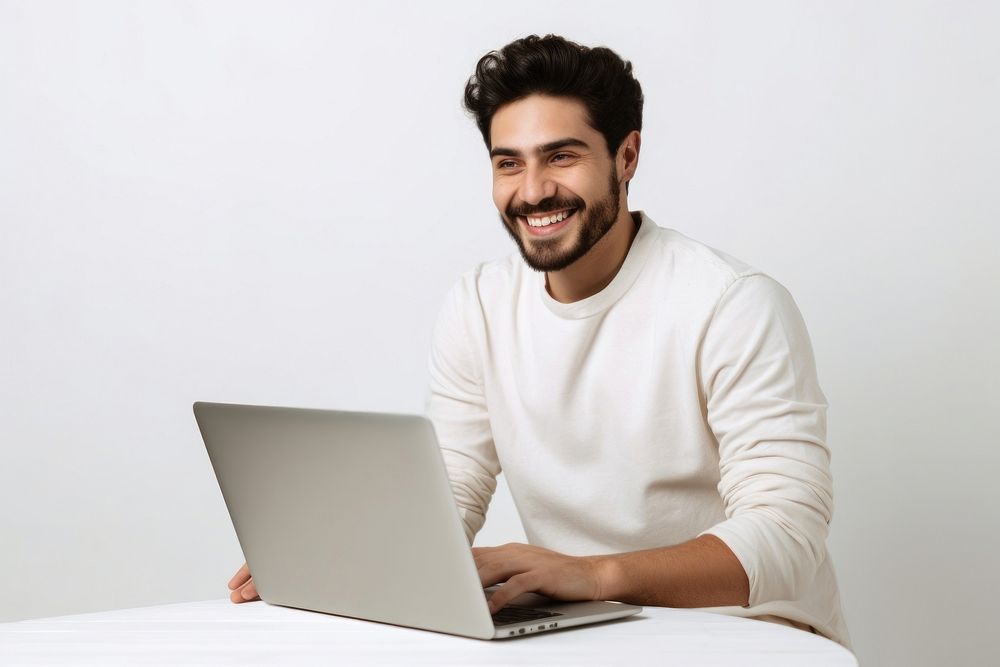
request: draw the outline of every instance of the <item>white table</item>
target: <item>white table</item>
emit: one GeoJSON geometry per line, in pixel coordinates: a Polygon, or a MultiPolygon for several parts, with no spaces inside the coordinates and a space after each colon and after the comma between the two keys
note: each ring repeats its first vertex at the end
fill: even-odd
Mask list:
{"type": "Polygon", "coordinates": [[[639,615],[602,624],[498,641],[484,641],[269,605],[260,601],[235,605],[225,599],[30,620],[0,624],[0,665],[18,665],[284,665],[668,665],[857,666],[857,660],[847,649],[825,638],[785,626],[704,612],[648,607],[639,615]]]}

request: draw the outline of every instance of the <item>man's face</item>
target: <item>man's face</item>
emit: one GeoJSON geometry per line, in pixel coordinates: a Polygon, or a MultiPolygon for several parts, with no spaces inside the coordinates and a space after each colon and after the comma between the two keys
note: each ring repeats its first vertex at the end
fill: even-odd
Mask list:
{"type": "Polygon", "coordinates": [[[620,209],[620,187],[614,162],[608,153],[604,137],[587,123],[587,111],[576,99],[533,95],[501,107],[494,115],[491,125],[491,154],[493,177],[493,198],[505,228],[518,246],[526,264],[538,271],[559,271],[581,258],[612,228],[620,209]]]}

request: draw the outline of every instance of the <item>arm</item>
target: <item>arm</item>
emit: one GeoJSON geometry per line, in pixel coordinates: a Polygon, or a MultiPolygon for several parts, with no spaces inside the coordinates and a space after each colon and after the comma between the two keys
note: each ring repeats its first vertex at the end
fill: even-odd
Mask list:
{"type": "Polygon", "coordinates": [[[679,545],[600,557],[596,558],[600,590],[597,599],[614,600],[634,604],[684,608],[726,606],[746,606],[749,600],[749,581],[742,565],[726,544],[713,535],[707,534],[679,545]]]}
{"type": "Polygon", "coordinates": [[[740,561],[750,581],[750,606],[776,600],[795,600],[810,584],[826,556],[826,541],[833,510],[830,453],[826,443],[826,399],[819,387],[811,344],[802,316],[788,291],[769,276],[759,274],[740,277],[724,292],[704,336],[697,361],[709,424],[719,444],[720,478],[718,489],[724,504],[726,519],[703,532],[721,539],[740,561]]]}
{"type": "Polygon", "coordinates": [[[737,558],[722,541],[711,535],[704,535],[679,545],[612,555],[573,557],[531,545],[519,544],[472,548],[484,588],[504,581],[506,583],[489,599],[490,610],[493,614],[523,592],[536,592],[560,600],[613,600],[632,604],[677,607],[699,607],[747,605],[749,585],[746,573],[737,558]]]}
{"type": "Polygon", "coordinates": [[[476,303],[468,293],[472,288],[471,275],[467,275],[450,291],[439,313],[434,331],[429,362],[430,388],[425,410],[434,426],[469,544],[485,522],[485,515],[495,489],[500,467],[495,450],[483,388],[481,367],[476,349],[477,341],[484,340],[477,328],[470,308],[476,303]]]}
{"type": "Polygon", "coordinates": [[[829,472],[829,452],[825,444],[825,399],[817,384],[811,346],[800,314],[787,290],[765,275],[739,277],[721,297],[698,352],[698,367],[707,419],[719,443],[720,479],[718,487],[727,518],[684,544],[621,554],[576,558],[525,545],[508,545],[491,550],[474,550],[484,585],[506,581],[504,594],[493,595],[496,609],[522,592],[535,591],[565,600],[612,599],[640,604],[679,606],[748,606],[779,599],[795,599],[811,581],[825,554],[825,540],[832,511],[832,482],[829,472]]]}

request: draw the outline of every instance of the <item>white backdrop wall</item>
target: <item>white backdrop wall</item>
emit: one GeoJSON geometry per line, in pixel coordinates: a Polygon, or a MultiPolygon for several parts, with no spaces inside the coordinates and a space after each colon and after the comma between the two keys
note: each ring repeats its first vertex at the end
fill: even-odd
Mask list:
{"type": "MultiPolygon", "coordinates": [[[[858,655],[869,665],[983,664],[996,659],[998,516],[994,477],[1000,464],[998,267],[1000,146],[1000,13],[995,2],[510,2],[504,3],[2,2],[0,8],[0,621],[222,596],[242,557],[189,408],[194,399],[409,412],[423,410],[430,331],[442,295],[464,269],[513,251],[491,204],[488,162],[479,135],[459,106],[462,87],[480,54],[525,34],[556,32],[590,45],[607,44],[632,61],[647,96],[642,157],[629,201],[658,221],[757,265],[791,289],[811,330],[822,387],[829,398],[836,509],[830,542],[858,655]]],[[[479,544],[524,539],[515,511],[502,484],[479,544]]]]}

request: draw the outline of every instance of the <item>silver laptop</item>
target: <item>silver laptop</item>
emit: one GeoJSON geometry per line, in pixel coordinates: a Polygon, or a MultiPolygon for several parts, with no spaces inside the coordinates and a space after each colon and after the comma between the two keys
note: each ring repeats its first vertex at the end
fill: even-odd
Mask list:
{"type": "Polygon", "coordinates": [[[559,602],[533,593],[520,596],[493,617],[486,602],[493,589],[483,589],[460,519],[432,424],[422,416],[365,413],[197,402],[192,406],[228,510],[261,599],[267,603],[483,639],[514,637],[625,617],[641,612],[641,607],[613,602],[559,602]]]}

